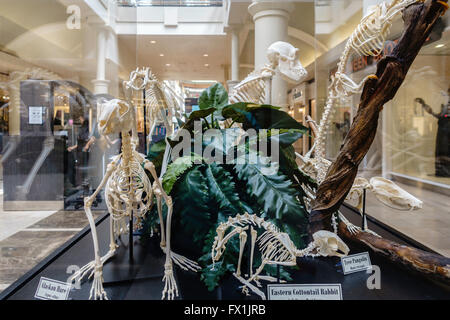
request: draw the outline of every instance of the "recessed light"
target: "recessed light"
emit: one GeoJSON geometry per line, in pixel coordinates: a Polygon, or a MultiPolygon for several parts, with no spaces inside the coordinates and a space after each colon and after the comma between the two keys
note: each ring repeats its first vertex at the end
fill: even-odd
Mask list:
{"type": "Polygon", "coordinates": [[[436,48],[441,48],[445,46],[444,44],[439,44],[434,47],[436,48]]]}
{"type": "Polygon", "coordinates": [[[160,57],[164,57],[164,53],[163,55],[161,52],[160,57]]]}
{"type": "Polygon", "coordinates": [[[168,66],[168,67],[172,64],[167,63],[166,66],[168,66]]]}
{"type": "Polygon", "coordinates": [[[150,42],[151,44],[155,44],[157,42],[155,40],[151,40],[150,42]]]}
{"type": "Polygon", "coordinates": [[[205,67],[209,67],[209,64],[204,64],[205,67]]]}
{"type": "Polygon", "coordinates": [[[210,56],[207,54],[202,55],[205,57],[206,57],[210,56]]]}

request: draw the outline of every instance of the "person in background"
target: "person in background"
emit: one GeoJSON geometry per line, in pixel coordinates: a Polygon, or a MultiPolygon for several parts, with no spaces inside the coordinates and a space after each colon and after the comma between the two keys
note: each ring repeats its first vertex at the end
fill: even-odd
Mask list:
{"type": "Polygon", "coordinates": [[[450,87],[447,92],[447,103],[441,105],[441,112],[437,113],[433,112],[432,108],[428,105],[425,102],[422,98],[416,98],[415,102],[421,104],[423,109],[428,113],[434,117],[438,119],[438,127],[436,140],[435,159],[435,176],[442,177],[450,177],[450,98],[450,87]]]}
{"type": "Polygon", "coordinates": [[[58,110],[56,113],[53,123],[54,126],[60,126],[62,125],[61,116],[61,110],[58,110]]]}
{"type": "Polygon", "coordinates": [[[80,151],[86,152],[85,146],[86,146],[90,138],[89,129],[89,122],[85,119],[83,115],[80,115],[78,118],[79,122],[81,125],[79,129],[78,128],[77,140],[77,144],[72,146],[67,149],[70,153],[72,151],[77,150],[77,152],[82,152],[80,151]]]}
{"type": "Polygon", "coordinates": [[[74,152],[75,168],[75,185],[80,186],[82,182],[86,179],[87,172],[88,171],[84,169],[88,166],[89,158],[88,148],[86,147],[90,138],[89,127],[89,122],[82,114],[78,118],[80,125],[78,129],[77,138],[77,144],[69,147],[67,149],[69,153],[74,152]]]}
{"type": "Polygon", "coordinates": [[[344,116],[344,120],[342,123],[338,123],[334,122],[335,125],[338,130],[341,131],[343,139],[345,139],[346,136],[350,129],[350,124],[351,126],[350,119],[350,113],[347,111],[345,111],[343,115],[344,116]]]}

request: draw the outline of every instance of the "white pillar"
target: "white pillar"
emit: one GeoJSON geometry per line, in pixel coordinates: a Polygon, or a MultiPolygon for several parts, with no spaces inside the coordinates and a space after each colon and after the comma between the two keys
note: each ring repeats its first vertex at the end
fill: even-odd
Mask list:
{"type": "MultiPolygon", "coordinates": [[[[288,25],[289,15],[294,7],[292,3],[282,2],[263,2],[258,0],[254,0],[248,9],[253,18],[255,26],[255,69],[259,69],[268,63],[267,50],[270,45],[277,41],[287,41],[288,35],[288,25]]],[[[272,83],[272,104],[281,107],[286,111],[288,106],[287,95],[287,83],[278,75],[274,75],[272,83]]]]}
{"type": "Polygon", "coordinates": [[[384,1],[382,0],[363,0],[363,17],[366,13],[367,15],[368,9],[372,6],[374,6],[379,4],[384,1]]]}
{"type": "Polygon", "coordinates": [[[238,82],[239,80],[239,38],[237,30],[234,27],[231,31],[231,80],[234,81],[238,82]]]}
{"type": "Polygon", "coordinates": [[[92,81],[94,85],[94,94],[108,94],[108,85],[109,81],[105,79],[106,75],[106,45],[107,33],[106,35],[107,30],[103,27],[99,27],[97,35],[96,54],[97,69],[96,70],[96,79],[92,81]]]}

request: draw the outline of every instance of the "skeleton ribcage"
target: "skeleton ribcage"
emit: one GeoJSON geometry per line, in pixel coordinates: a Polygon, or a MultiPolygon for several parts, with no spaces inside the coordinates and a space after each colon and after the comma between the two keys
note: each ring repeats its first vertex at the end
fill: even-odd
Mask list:
{"type": "Polygon", "coordinates": [[[229,103],[246,102],[251,102],[257,104],[263,104],[265,101],[265,77],[260,76],[258,77],[250,77],[239,84],[234,88],[232,93],[229,98],[229,103]]]}
{"type": "Polygon", "coordinates": [[[262,258],[270,261],[283,262],[291,262],[296,260],[295,255],[288,249],[286,245],[288,245],[291,249],[295,249],[295,245],[290,239],[288,235],[279,231],[279,230],[275,233],[268,230],[264,233],[258,238],[259,246],[261,252],[262,258]]]}
{"type": "Polygon", "coordinates": [[[147,176],[140,163],[133,160],[129,162],[129,168],[130,174],[128,175],[121,162],[117,169],[108,180],[105,190],[105,198],[108,209],[114,219],[120,219],[129,214],[130,210],[133,210],[134,217],[143,217],[149,208],[152,195],[152,191],[151,184],[147,176]]]}

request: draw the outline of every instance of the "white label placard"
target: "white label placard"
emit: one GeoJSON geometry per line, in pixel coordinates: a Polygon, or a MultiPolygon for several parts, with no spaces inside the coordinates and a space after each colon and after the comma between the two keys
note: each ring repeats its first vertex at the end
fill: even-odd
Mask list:
{"type": "Polygon", "coordinates": [[[341,261],[343,272],[345,275],[356,272],[369,270],[368,269],[372,267],[370,257],[368,252],[364,252],[362,253],[356,254],[344,257],[341,258],[341,261]]]}
{"type": "Polygon", "coordinates": [[[39,106],[29,106],[28,111],[29,109],[29,124],[39,124],[39,125],[43,124],[43,107],[39,106]]]}
{"type": "Polygon", "coordinates": [[[39,299],[48,300],[67,300],[69,294],[71,289],[71,284],[43,277],[41,277],[35,294],[35,298],[39,299]]]}
{"type": "Polygon", "coordinates": [[[342,291],[341,284],[276,284],[272,284],[267,286],[269,300],[342,300],[342,291]]]}

